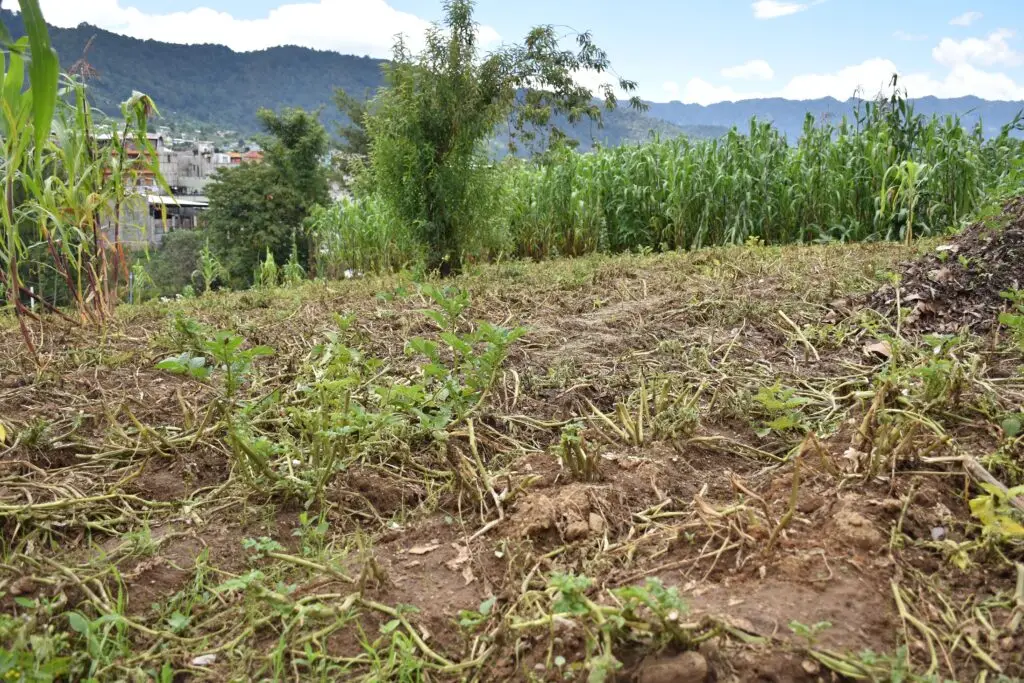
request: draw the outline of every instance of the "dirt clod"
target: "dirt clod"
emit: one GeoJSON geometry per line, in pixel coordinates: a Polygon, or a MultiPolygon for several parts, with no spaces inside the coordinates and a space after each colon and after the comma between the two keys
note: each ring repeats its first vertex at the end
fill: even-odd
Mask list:
{"type": "Polygon", "coordinates": [[[673,657],[648,660],[642,667],[638,679],[640,683],[703,683],[707,680],[709,672],[709,666],[704,656],[697,652],[689,651],[673,657]]]}
{"type": "Polygon", "coordinates": [[[841,508],[835,516],[833,523],[837,536],[845,543],[864,551],[870,551],[879,548],[883,543],[883,537],[870,520],[858,512],[849,508],[841,508]]]}

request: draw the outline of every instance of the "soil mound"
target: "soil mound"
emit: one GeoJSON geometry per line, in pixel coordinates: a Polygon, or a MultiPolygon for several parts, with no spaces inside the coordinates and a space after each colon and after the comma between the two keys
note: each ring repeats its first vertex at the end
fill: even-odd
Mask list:
{"type": "Polygon", "coordinates": [[[868,303],[874,309],[895,317],[898,302],[904,310],[912,311],[904,323],[904,328],[929,333],[953,333],[965,327],[984,333],[997,324],[999,314],[1007,308],[1008,303],[1001,293],[1024,287],[1024,197],[1018,197],[1007,203],[998,217],[973,224],[956,238],[917,260],[903,265],[900,271],[899,297],[894,286],[888,285],[870,295],[868,303]]]}

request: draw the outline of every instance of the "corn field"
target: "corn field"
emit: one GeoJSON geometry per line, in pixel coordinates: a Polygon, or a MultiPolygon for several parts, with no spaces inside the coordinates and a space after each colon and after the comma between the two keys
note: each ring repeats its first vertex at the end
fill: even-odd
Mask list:
{"type": "MultiPolygon", "coordinates": [[[[967,131],[956,117],[928,118],[915,114],[908,100],[895,95],[891,100],[863,103],[851,117],[834,124],[807,119],[802,136],[793,145],[769,123],[752,121],[746,133],[735,129],[721,139],[697,140],[681,137],[578,154],[570,150],[551,152],[536,161],[511,160],[492,168],[500,186],[496,222],[502,228],[480,242],[481,253],[466,256],[478,259],[511,255],[537,259],[600,252],[685,249],[741,243],[754,239],[770,244],[904,239],[941,233],[960,224],[1020,166],[1022,141],[1012,135],[1022,127],[1020,118],[1006,125],[998,136],[986,140],[980,126],[967,131]]],[[[346,232],[357,224],[361,235],[372,234],[380,206],[357,203],[336,207],[317,224],[321,233],[346,232]]],[[[369,258],[364,247],[358,251],[359,267],[398,265],[389,257],[369,258]]],[[[381,233],[397,232],[391,218],[381,233]]],[[[357,239],[351,236],[335,238],[340,243],[357,239]]]]}
{"type": "Polygon", "coordinates": [[[892,240],[939,233],[959,224],[1011,173],[1021,153],[1021,141],[1010,136],[1012,125],[987,142],[979,129],[967,132],[956,118],[909,121],[916,128],[910,145],[901,144],[894,126],[872,105],[856,122],[817,126],[809,119],[795,147],[768,123],[752,122],[746,135],[734,130],[719,140],[671,139],[615,148],[584,155],[566,152],[543,164],[522,163],[508,176],[508,224],[517,254],[527,257],[573,256],[597,250],[687,249],[744,242],[754,237],[770,244],[833,241],[892,240]]]}

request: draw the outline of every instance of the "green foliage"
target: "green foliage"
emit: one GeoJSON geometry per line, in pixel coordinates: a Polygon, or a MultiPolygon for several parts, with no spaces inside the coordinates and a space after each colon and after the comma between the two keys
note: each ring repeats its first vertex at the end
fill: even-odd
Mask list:
{"type": "Polygon", "coordinates": [[[163,370],[174,374],[185,375],[198,380],[205,380],[209,378],[210,374],[210,368],[206,365],[206,357],[193,355],[189,352],[185,352],[177,356],[172,357],[160,362],[156,365],[157,369],[163,370]]]}
{"type": "Polygon", "coordinates": [[[986,494],[971,499],[970,504],[971,513],[982,524],[984,533],[993,537],[998,540],[1024,542],[1024,522],[1019,511],[1011,505],[1010,500],[1024,498],[1024,486],[1018,486],[1007,491],[988,483],[979,484],[986,494]]]}
{"type": "MultiPolygon", "coordinates": [[[[244,165],[219,171],[208,188],[210,207],[205,216],[206,227],[215,251],[225,264],[235,285],[250,285],[260,262],[268,250],[279,263],[288,262],[296,232],[302,228],[313,207],[329,201],[327,169],[323,162],[328,146],[327,133],[314,115],[298,110],[287,110],[279,115],[263,109],[258,115],[268,135],[262,140],[265,154],[263,163],[244,165]]],[[[308,245],[299,244],[298,262],[305,268],[308,264],[308,245]]]]}
{"type": "Polygon", "coordinates": [[[347,271],[380,273],[395,271],[423,261],[424,253],[408,223],[401,220],[394,209],[378,196],[372,195],[362,199],[346,200],[328,207],[314,207],[308,223],[312,246],[313,267],[318,275],[331,279],[342,279],[347,271]]]}
{"type": "Polygon", "coordinates": [[[205,243],[198,253],[198,268],[192,271],[190,278],[193,284],[199,285],[201,283],[203,295],[209,293],[215,284],[225,282],[230,276],[229,272],[214,252],[210,245],[209,235],[205,235],[205,243]]]}
{"type": "Polygon", "coordinates": [[[296,287],[306,278],[306,270],[299,261],[299,254],[297,240],[293,234],[292,247],[288,261],[281,269],[281,273],[284,284],[289,287],[296,287]]]}
{"type": "Polygon", "coordinates": [[[1000,323],[1010,329],[1018,343],[1022,351],[1024,351],[1024,290],[1014,290],[1016,291],[1003,292],[1002,297],[1008,300],[1013,308],[1012,310],[1001,314],[999,318],[1000,323]]]}
{"type": "Polygon", "coordinates": [[[186,286],[193,284],[193,274],[201,273],[200,264],[200,254],[206,240],[205,232],[200,230],[176,230],[165,235],[157,248],[145,253],[137,253],[131,258],[136,265],[142,264],[153,283],[153,290],[156,296],[173,297],[182,292],[186,286]]]}
{"type": "Polygon", "coordinates": [[[233,399],[244,382],[252,372],[254,361],[260,357],[272,355],[274,350],[265,346],[257,346],[243,349],[244,339],[240,336],[229,331],[219,331],[212,338],[199,341],[199,354],[187,351],[180,355],[162,361],[155,367],[169,372],[187,375],[196,379],[205,380],[215,370],[223,373],[223,385],[225,396],[229,399],[233,399]],[[212,362],[212,367],[207,365],[207,355],[212,362]]]}
{"type": "Polygon", "coordinates": [[[366,120],[369,108],[370,94],[367,90],[362,98],[351,95],[343,89],[337,88],[334,93],[334,102],[338,110],[348,122],[337,125],[337,132],[342,141],[340,151],[346,155],[364,157],[368,156],[370,148],[370,139],[366,129],[366,120]]]}
{"type": "MultiPolygon", "coordinates": [[[[504,47],[483,57],[480,53],[470,0],[451,0],[445,4],[445,21],[427,31],[425,49],[417,56],[409,52],[401,39],[395,44],[393,61],[385,70],[387,88],[379,93],[365,122],[370,139],[370,183],[375,192],[416,232],[419,241],[427,247],[427,267],[445,272],[457,270],[476,233],[496,207],[484,145],[498,124],[506,120],[515,140],[533,142],[539,129],[558,141],[564,137],[552,123],[552,116],[566,114],[572,123],[584,118],[601,123],[601,108],[593,102],[591,91],[578,85],[573,76],[585,68],[604,73],[609,67],[607,56],[594,45],[589,34],[578,35],[578,51],[560,50],[558,37],[551,26],[533,29],[522,46],[504,47]]],[[[617,105],[611,85],[603,89],[605,107],[612,110],[617,105]]],[[[633,82],[619,81],[623,90],[635,89],[633,82]]]]}
{"type": "Polygon", "coordinates": [[[277,287],[280,283],[280,270],[275,262],[273,254],[268,247],[266,255],[263,261],[259,263],[254,278],[254,285],[260,288],[272,288],[277,287]]]}
{"type": "Polygon", "coordinates": [[[0,227],[0,295],[6,305],[13,305],[26,345],[35,350],[23,318],[32,316],[24,304],[34,290],[41,293],[44,274],[54,277],[50,306],[71,304],[82,317],[100,323],[122,293],[118,287],[128,272],[119,233],[123,207],[139,174],[155,171],[157,183],[162,182],[145,132],[149,117],[157,112],[150,98],[136,91],[120,106],[123,121],[105,146],[94,135],[94,115],[83,83],[68,78],[62,97],[58,98],[59,64],[37,1],[29,0],[21,7],[26,37],[12,43],[6,35],[7,54],[0,68],[0,165],[4,190],[0,227]],[[100,236],[104,219],[113,225],[110,247],[100,236]],[[31,49],[31,58],[26,62],[25,54],[31,49]]]}
{"type": "MultiPolygon", "coordinates": [[[[736,129],[716,140],[666,139],[578,154],[562,145],[529,162],[511,159],[494,168],[476,161],[477,181],[489,183],[488,190],[466,189],[464,215],[473,214],[472,229],[459,239],[463,253],[481,259],[512,255],[537,259],[602,252],[686,249],[725,244],[892,240],[940,234],[958,226],[1003,189],[1019,164],[1023,143],[1012,134],[1020,124],[1007,125],[996,138],[986,139],[980,127],[968,132],[957,117],[925,119],[894,90],[894,102],[863,104],[850,120],[820,124],[809,117],[795,146],[771,124],[752,121],[745,133],[736,129]],[[465,239],[477,238],[471,247],[465,239]]],[[[331,208],[333,225],[369,223],[368,206],[356,202],[331,208]]],[[[422,223],[411,208],[395,215],[409,233],[422,223]]],[[[417,154],[412,147],[402,148],[395,174],[417,154]]],[[[411,191],[386,200],[389,206],[424,196],[411,191]]]]}
{"type": "Polygon", "coordinates": [[[758,432],[763,436],[772,431],[782,432],[804,429],[806,420],[801,410],[808,402],[807,398],[796,395],[795,389],[783,387],[779,382],[770,387],[761,387],[753,398],[756,403],[760,405],[763,413],[769,419],[758,432]]]}
{"type": "Polygon", "coordinates": [[[666,588],[659,579],[647,579],[643,585],[633,585],[611,591],[616,605],[598,604],[587,595],[593,586],[593,581],[585,576],[555,573],[550,577],[547,591],[551,597],[550,621],[570,619],[582,627],[589,683],[600,683],[614,678],[614,674],[622,667],[613,650],[616,643],[621,641],[637,643],[656,651],[669,645],[686,646],[690,644],[690,637],[681,623],[681,619],[689,610],[675,587],[666,588]]]}

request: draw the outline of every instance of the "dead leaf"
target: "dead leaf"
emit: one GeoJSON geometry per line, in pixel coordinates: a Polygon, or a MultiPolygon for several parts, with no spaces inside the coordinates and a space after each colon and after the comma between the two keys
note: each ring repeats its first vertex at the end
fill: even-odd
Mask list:
{"type": "Polygon", "coordinates": [[[889,342],[883,341],[866,345],[862,348],[865,355],[878,357],[887,360],[892,358],[892,348],[889,342]]]}
{"type": "Polygon", "coordinates": [[[436,542],[432,542],[429,544],[415,546],[407,551],[408,554],[417,555],[425,555],[435,551],[440,547],[440,543],[436,542]]]}
{"type": "Polygon", "coordinates": [[[468,585],[475,581],[475,577],[471,566],[467,564],[463,569],[461,573],[466,585],[468,585]]]}
{"type": "Polygon", "coordinates": [[[468,545],[460,545],[453,542],[452,546],[456,551],[456,557],[446,562],[445,566],[452,571],[458,571],[459,568],[471,559],[468,545]]]}
{"type": "Polygon", "coordinates": [[[13,596],[18,596],[28,594],[34,592],[36,587],[33,578],[30,576],[24,576],[13,582],[9,587],[8,592],[13,596]]]}
{"type": "Polygon", "coordinates": [[[954,278],[952,271],[948,268],[942,268],[936,269],[928,272],[928,278],[934,282],[941,283],[946,283],[952,281],[954,278]]]}

